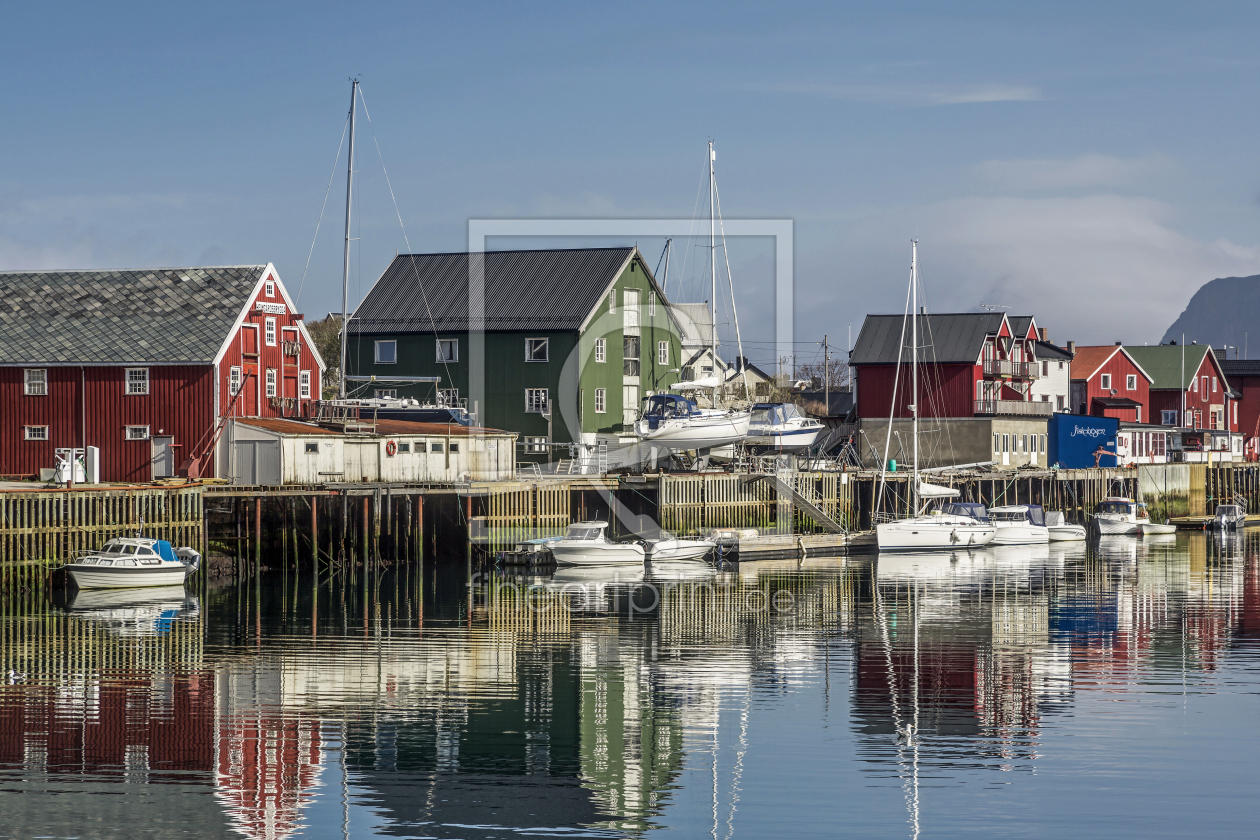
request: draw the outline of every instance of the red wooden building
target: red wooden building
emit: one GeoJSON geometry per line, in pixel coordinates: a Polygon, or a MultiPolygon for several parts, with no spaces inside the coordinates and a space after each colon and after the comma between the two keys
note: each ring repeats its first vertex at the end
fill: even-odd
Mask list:
{"type": "Polygon", "coordinates": [[[1236,430],[1245,435],[1248,440],[1248,460],[1257,460],[1257,448],[1256,444],[1257,432],[1260,428],[1260,360],[1236,359],[1218,361],[1223,374],[1227,378],[1232,391],[1237,397],[1232,410],[1237,412],[1236,430]]]}
{"type": "Polygon", "coordinates": [[[1239,428],[1238,401],[1231,395],[1230,384],[1218,359],[1210,346],[1194,344],[1183,346],[1171,344],[1141,347],[1126,346],[1126,350],[1152,378],[1150,389],[1150,423],[1193,429],[1205,429],[1236,432],[1239,428]]]}
{"type": "Polygon", "coordinates": [[[0,457],[0,475],[31,476],[55,465],[55,449],[99,447],[101,481],[135,482],[176,475],[192,461],[201,475],[221,474],[211,445],[219,419],[224,416],[303,416],[311,399],[318,399],[324,365],[273,265],[96,271],[0,273],[0,457]]]}
{"type": "Polygon", "coordinates": [[[1148,408],[1152,378],[1120,344],[1108,346],[1077,347],[1071,366],[1071,405],[1073,413],[1085,415],[1116,418],[1124,422],[1151,423],[1148,408]]]}

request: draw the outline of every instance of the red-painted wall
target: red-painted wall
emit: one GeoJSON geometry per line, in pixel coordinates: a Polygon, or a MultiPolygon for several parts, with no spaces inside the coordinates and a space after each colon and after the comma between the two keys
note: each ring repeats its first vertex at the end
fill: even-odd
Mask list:
{"type": "MultiPolygon", "coordinates": [[[[943,364],[920,368],[918,405],[920,417],[974,417],[975,382],[982,377],[983,370],[980,366],[965,364],[943,364]]],[[[888,418],[893,395],[894,379],[897,375],[897,365],[861,365],[856,367],[858,415],[864,418],[888,418]]],[[[903,364],[896,386],[897,402],[893,417],[910,417],[908,406],[911,402],[910,367],[903,364]]]]}
{"type": "MultiPolygon", "coordinates": [[[[1186,384],[1195,383],[1194,387],[1187,387],[1185,394],[1185,411],[1196,412],[1192,428],[1209,428],[1211,424],[1211,405],[1225,405],[1224,378],[1211,355],[1205,354],[1199,368],[1193,373],[1187,372],[1186,384]],[[1217,390],[1213,393],[1211,386],[1213,377],[1218,381],[1217,390]],[[1207,392],[1202,387],[1205,375],[1208,379],[1207,392]]],[[[1180,419],[1182,407],[1182,394],[1180,390],[1151,390],[1151,422],[1160,423],[1163,410],[1177,411],[1180,419]]],[[[1238,422],[1234,422],[1234,409],[1231,403],[1226,409],[1230,431],[1250,431],[1254,429],[1256,414],[1260,409],[1260,394],[1253,394],[1252,401],[1255,405],[1250,414],[1250,427],[1247,418],[1247,405],[1244,393],[1244,403],[1238,407],[1238,422]]],[[[1230,380],[1235,389],[1240,387],[1238,381],[1230,380]]]]}
{"type": "Polygon", "coordinates": [[[1249,436],[1254,436],[1256,430],[1257,420],[1260,415],[1260,377],[1254,376],[1235,376],[1230,378],[1230,385],[1242,393],[1242,398],[1239,402],[1237,430],[1249,436]]]}
{"type": "Polygon", "coordinates": [[[1090,415],[1112,417],[1128,422],[1158,422],[1158,416],[1152,421],[1149,410],[1150,398],[1149,381],[1128,356],[1121,352],[1116,352],[1094,375],[1087,383],[1087,392],[1086,396],[1090,415]],[[1135,400],[1143,406],[1140,415],[1136,408],[1103,408],[1094,402],[1098,398],[1112,398],[1111,390],[1102,388],[1101,383],[1103,374],[1111,374],[1111,388],[1116,390],[1115,398],[1126,398],[1135,400]],[[1136,375],[1136,390],[1127,390],[1126,385],[1127,375],[1136,375]]]}
{"type": "Polygon", "coordinates": [[[112,482],[146,482],[152,479],[153,440],[125,440],[126,425],[149,425],[150,437],[167,436],[175,438],[174,471],[213,422],[212,367],[204,366],[149,366],[149,394],[127,395],[124,367],[48,367],[48,395],[25,396],[23,368],[0,368],[0,401],[7,419],[0,430],[0,474],[38,475],[40,468],[55,466],[55,449],[93,445],[101,448],[101,479],[112,482]],[[24,426],[49,426],[48,441],[26,441],[24,426]]]}

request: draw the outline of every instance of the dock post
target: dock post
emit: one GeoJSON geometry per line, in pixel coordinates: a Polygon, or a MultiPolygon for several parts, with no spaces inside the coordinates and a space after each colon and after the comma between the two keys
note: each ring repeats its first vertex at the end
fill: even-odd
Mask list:
{"type": "Polygon", "coordinates": [[[317,585],[318,582],[319,546],[318,533],[318,506],[319,496],[310,496],[311,510],[311,532],[312,554],[312,571],[317,585]]]}
{"type": "Polygon", "coordinates": [[[362,523],[361,554],[365,577],[367,568],[369,549],[368,549],[369,517],[369,505],[372,497],[364,495],[363,500],[362,523]]]}
{"type": "Polygon", "coordinates": [[[381,506],[383,491],[379,485],[374,488],[372,499],[372,518],[373,522],[371,556],[378,565],[381,551],[381,506]]]}
{"type": "Polygon", "coordinates": [[[260,495],[255,497],[254,546],[254,575],[259,574],[261,563],[261,537],[262,533],[261,524],[261,519],[262,499],[260,495]]]}

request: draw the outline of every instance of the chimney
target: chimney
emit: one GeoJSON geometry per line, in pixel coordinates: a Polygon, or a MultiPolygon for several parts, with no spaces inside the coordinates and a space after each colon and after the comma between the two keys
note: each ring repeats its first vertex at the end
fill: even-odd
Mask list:
{"type": "Polygon", "coordinates": [[[1076,345],[1075,341],[1068,341],[1066,345],[1066,349],[1069,354],[1075,355],[1076,345]]]}
{"type": "Polygon", "coordinates": [[[1122,342],[1121,341],[1118,341],[1114,342],[1115,346],[1122,346],[1122,342]]]}
{"type": "Polygon", "coordinates": [[[1048,343],[1048,329],[1043,327],[1044,328],[1039,328],[1040,340],[1048,343]]]}

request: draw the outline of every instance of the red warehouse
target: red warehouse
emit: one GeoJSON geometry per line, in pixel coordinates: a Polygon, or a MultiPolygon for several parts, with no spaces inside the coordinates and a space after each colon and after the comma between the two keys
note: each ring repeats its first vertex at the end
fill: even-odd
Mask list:
{"type": "Polygon", "coordinates": [[[55,465],[55,449],[99,447],[101,481],[142,482],[178,474],[219,475],[221,470],[212,450],[218,422],[223,416],[304,417],[311,399],[318,399],[324,365],[273,265],[96,271],[0,273],[0,475],[31,476],[55,465]]]}
{"type": "Polygon", "coordinates": [[[1151,423],[1149,415],[1150,389],[1152,378],[1120,344],[1110,346],[1077,347],[1071,366],[1071,406],[1075,414],[1111,417],[1127,422],[1151,423]]]}

